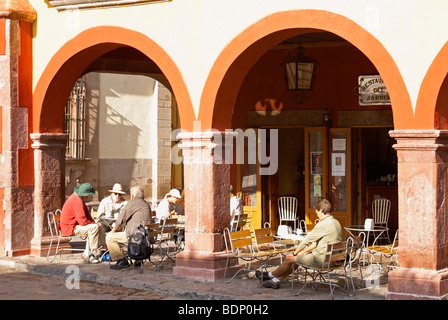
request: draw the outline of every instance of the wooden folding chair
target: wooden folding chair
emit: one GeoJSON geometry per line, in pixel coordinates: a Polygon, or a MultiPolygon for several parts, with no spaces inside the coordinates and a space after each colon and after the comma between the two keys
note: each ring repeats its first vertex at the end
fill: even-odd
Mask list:
{"type": "Polygon", "coordinates": [[[226,277],[229,264],[231,258],[235,258],[244,262],[243,267],[238,270],[228,282],[231,282],[241,271],[247,274],[250,272],[255,272],[250,267],[251,263],[256,259],[252,243],[252,239],[250,230],[248,229],[232,232],[228,228],[224,228],[224,236],[226,248],[227,258],[225,271],[224,276],[224,280],[226,277]]]}
{"type": "MultiPolygon", "coordinates": [[[[312,285],[313,288],[317,290],[314,284],[321,284],[328,285],[330,289],[330,293],[329,298],[334,298],[334,291],[336,287],[339,288],[352,297],[355,293],[355,288],[351,272],[350,256],[353,252],[354,241],[353,238],[348,238],[347,240],[339,243],[328,243],[325,258],[321,267],[313,267],[297,263],[298,266],[304,269],[305,275],[305,282],[302,288],[294,295],[299,295],[307,285],[312,285]],[[345,279],[345,284],[342,288],[338,283],[334,282],[334,279],[341,276],[345,279]],[[344,271],[343,275],[337,273],[337,271],[342,269],[344,271]],[[312,280],[306,280],[309,275],[312,280]],[[351,288],[354,293],[351,293],[351,288]]],[[[292,283],[293,293],[294,291],[294,278],[292,283]]]]}

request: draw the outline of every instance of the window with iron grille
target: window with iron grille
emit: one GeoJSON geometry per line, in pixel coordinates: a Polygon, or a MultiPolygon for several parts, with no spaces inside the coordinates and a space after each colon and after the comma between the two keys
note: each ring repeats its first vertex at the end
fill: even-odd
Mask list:
{"type": "Polygon", "coordinates": [[[71,92],[65,108],[64,131],[68,136],[66,146],[66,158],[75,159],[85,159],[86,141],[86,130],[85,126],[86,120],[86,82],[83,80],[78,80],[71,92]]]}

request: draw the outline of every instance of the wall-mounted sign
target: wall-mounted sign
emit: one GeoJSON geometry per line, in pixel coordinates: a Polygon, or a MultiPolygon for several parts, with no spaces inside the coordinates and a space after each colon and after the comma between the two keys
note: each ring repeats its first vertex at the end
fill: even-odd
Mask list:
{"type": "Polygon", "coordinates": [[[362,75],[358,77],[358,81],[359,87],[358,86],[359,94],[359,105],[363,106],[370,105],[389,105],[391,104],[389,95],[385,85],[380,75],[362,75]]]}

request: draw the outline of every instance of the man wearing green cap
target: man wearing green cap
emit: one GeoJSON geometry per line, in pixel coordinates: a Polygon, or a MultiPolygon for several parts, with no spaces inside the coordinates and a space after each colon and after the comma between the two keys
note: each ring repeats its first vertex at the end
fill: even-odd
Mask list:
{"type": "Polygon", "coordinates": [[[63,206],[61,216],[61,230],[62,236],[67,236],[76,235],[74,236],[84,235],[88,236],[89,243],[89,247],[91,255],[86,257],[90,263],[98,263],[98,258],[101,254],[100,250],[98,250],[100,244],[105,243],[105,235],[100,233],[100,226],[92,218],[85,202],[89,200],[95,193],[93,186],[89,183],[82,183],[84,184],[77,185],[74,192],[67,200],[63,206]]]}

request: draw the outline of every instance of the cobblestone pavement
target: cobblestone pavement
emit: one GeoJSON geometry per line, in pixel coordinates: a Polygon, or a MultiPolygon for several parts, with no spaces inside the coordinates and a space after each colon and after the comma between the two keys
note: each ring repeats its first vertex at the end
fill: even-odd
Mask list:
{"type": "Polygon", "coordinates": [[[18,271],[4,266],[0,266],[0,300],[97,300],[171,300],[180,298],[150,292],[142,290],[127,288],[120,288],[83,281],[76,283],[69,278],[65,279],[29,273],[25,271],[18,271]]]}
{"type": "MultiPolygon", "coordinates": [[[[321,288],[317,291],[308,286],[298,297],[292,294],[291,281],[283,282],[278,290],[261,288],[257,279],[237,276],[232,282],[222,281],[210,282],[198,280],[181,278],[173,275],[173,269],[174,263],[169,260],[165,262],[162,270],[147,262],[141,275],[135,267],[122,270],[110,270],[108,261],[98,264],[85,264],[78,253],[71,255],[63,255],[63,259],[57,262],[50,263],[44,258],[31,256],[11,257],[0,258],[0,266],[12,269],[17,273],[22,272],[20,277],[24,277],[26,272],[36,275],[50,276],[56,278],[58,283],[64,287],[67,281],[80,280],[85,287],[84,282],[89,283],[93,295],[97,292],[94,285],[112,286],[119,290],[129,289],[130,296],[136,299],[180,299],[203,300],[261,300],[270,301],[279,300],[283,301],[306,300],[327,300],[329,293],[328,287],[321,288]],[[144,296],[144,292],[154,294],[154,296],[144,296]]],[[[341,290],[336,290],[334,300],[384,300],[387,292],[387,276],[361,282],[359,275],[355,272],[354,277],[357,284],[361,286],[354,296],[349,296],[341,290]]],[[[42,286],[42,294],[51,296],[52,286],[42,286]]],[[[110,292],[95,298],[102,299],[114,299],[114,294],[110,292]]],[[[15,273],[9,273],[9,277],[13,278],[15,273]]]]}

